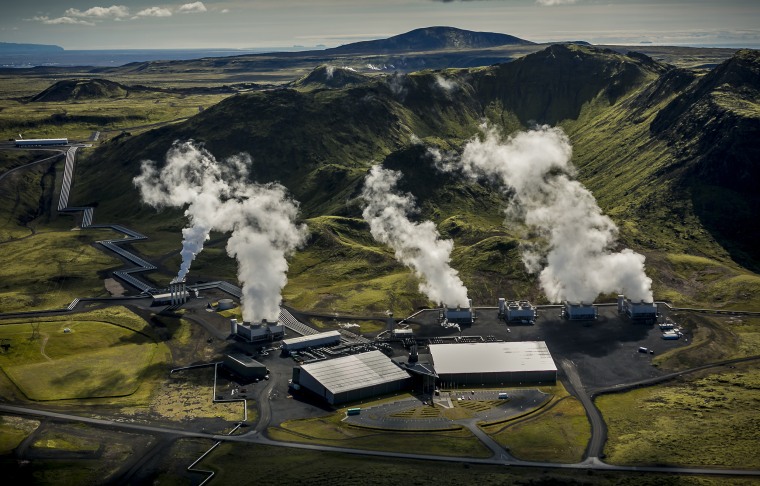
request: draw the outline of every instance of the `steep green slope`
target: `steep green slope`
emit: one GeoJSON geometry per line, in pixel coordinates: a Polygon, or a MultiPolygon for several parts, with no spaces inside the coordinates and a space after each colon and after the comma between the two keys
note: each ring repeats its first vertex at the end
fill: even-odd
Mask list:
{"type": "MultiPolygon", "coordinates": [[[[308,247],[294,257],[286,298],[299,307],[326,310],[402,310],[425,303],[408,271],[393,260],[390,250],[372,241],[355,198],[368,168],[376,162],[403,172],[402,189],[415,194],[421,207],[418,217],[435,220],[441,233],[456,240],[453,261],[476,301],[487,303],[502,295],[541,299],[533,277],[524,273],[513,228],[502,226],[501,197],[489,188],[436,172],[424,146],[414,144],[412,134],[427,144],[457,151],[485,119],[508,133],[535,123],[560,124],[571,136],[580,179],[594,192],[602,209],[620,224],[622,243],[648,255],[648,271],[654,276],[656,295],[688,303],[702,303],[713,289],[722,291],[724,305],[749,305],[758,300],[758,277],[740,266],[721,229],[708,226],[696,204],[693,167],[702,167],[716,157],[736,157],[730,148],[737,141],[726,127],[720,126],[721,137],[700,164],[691,164],[686,147],[699,143],[700,133],[683,133],[684,140],[663,135],[656,122],[683,96],[699,99],[716,90],[699,89],[713,74],[700,78],[637,54],[626,55],[579,45],[554,46],[510,64],[467,70],[428,71],[374,79],[355,87],[301,91],[286,89],[236,95],[183,123],[107,143],[81,164],[73,201],[97,206],[96,219],[128,222],[152,236],[177,235],[185,220],[177,210],[158,213],[140,204],[130,181],[138,172],[140,159],[162,160],[173,140],[195,139],[220,158],[244,151],[253,155],[252,180],[282,182],[300,202],[312,234],[308,247]],[[682,265],[684,255],[702,255],[710,264],[696,268],[682,265]],[[726,270],[718,280],[705,277],[716,266],[726,270]]],[[[744,94],[743,115],[751,132],[757,120],[744,94]]],[[[673,117],[699,124],[699,109],[689,113],[688,108],[673,117]]],[[[221,251],[200,255],[199,266],[211,266],[221,251]]],[[[149,255],[169,251],[168,246],[144,246],[149,255]]],[[[734,86],[718,83],[726,93],[745,92],[734,86]]],[[[756,149],[758,137],[741,141],[756,149]]],[[[727,63],[744,62],[741,54],[727,63]]],[[[743,266],[752,269],[752,254],[743,266]]]]}

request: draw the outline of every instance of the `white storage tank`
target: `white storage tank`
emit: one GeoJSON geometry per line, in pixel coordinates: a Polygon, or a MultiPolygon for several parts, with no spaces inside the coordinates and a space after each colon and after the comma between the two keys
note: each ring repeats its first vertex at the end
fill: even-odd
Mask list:
{"type": "Polygon", "coordinates": [[[217,310],[220,311],[229,310],[234,308],[235,304],[233,300],[231,299],[225,298],[227,299],[221,299],[218,301],[217,310]]]}

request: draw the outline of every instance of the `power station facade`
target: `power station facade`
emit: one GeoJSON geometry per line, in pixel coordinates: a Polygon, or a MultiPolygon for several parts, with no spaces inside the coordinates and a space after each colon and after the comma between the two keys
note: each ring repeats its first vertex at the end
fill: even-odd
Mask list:
{"type": "Polygon", "coordinates": [[[339,331],[329,331],[325,332],[286,339],[282,343],[282,350],[285,352],[290,352],[313,347],[331,346],[340,344],[341,340],[341,335],[339,331]]]}
{"type": "Polygon", "coordinates": [[[269,371],[265,365],[242,353],[232,353],[225,356],[223,363],[224,367],[228,369],[232,372],[246,379],[264,379],[269,373],[269,371]]]}

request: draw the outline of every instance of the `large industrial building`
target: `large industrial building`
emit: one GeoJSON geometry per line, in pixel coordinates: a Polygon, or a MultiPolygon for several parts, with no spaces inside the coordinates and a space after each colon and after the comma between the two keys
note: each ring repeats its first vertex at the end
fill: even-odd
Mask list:
{"type": "Polygon", "coordinates": [[[341,339],[341,335],[339,331],[329,331],[315,334],[296,337],[283,340],[282,345],[282,350],[289,353],[290,352],[313,347],[330,346],[339,344],[341,339]]]}
{"type": "Polygon", "coordinates": [[[251,357],[241,353],[232,353],[225,356],[223,364],[226,368],[238,375],[246,379],[264,379],[269,373],[269,371],[265,365],[255,360],[251,357]]]}
{"type": "Polygon", "coordinates": [[[337,404],[367,399],[401,390],[410,385],[410,375],[398,366],[380,351],[375,350],[369,352],[303,365],[299,368],[294,368],[292,382],[309,391],[321,397],[331,404],[337,404]]]}
{"type": "Polygon", "coordinates": [[[444,344],[433,344],[429,346],[433,367],[443,386],[452,386],[475,385],[556,383],[557,368],[544,341],[525,341],[523,342],[495,342],[444,344]]]}

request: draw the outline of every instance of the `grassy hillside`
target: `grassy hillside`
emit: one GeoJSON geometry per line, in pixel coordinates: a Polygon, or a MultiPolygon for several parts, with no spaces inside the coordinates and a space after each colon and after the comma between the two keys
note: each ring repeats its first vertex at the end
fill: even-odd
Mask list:
{"type": "MultiPolygon", "coordinates": [[[[593,191],[602,209],[620,225],[622,243],[646,254],[657,295],[683,304],[702,303],[719,290],[725,306],[753,306],[758,296],[755,254],[740,245],[727,229],[749,218],[753,196],[742,186],[711,177],[708,191],[704,168],[720,163],[716,170],[726,173],[747,166],[734,147],[756,150],[754,98],[756,52],[742,52],[705,77],[640,56],[576,45],[554,46],[511,63],[484,68],[432,71],[370,79],[363,84],[333,89],[286,89],[238,94],[184,122],[110,141],[80,163],[72,201],[76,204],[97,206],[96,220],[125,222],[153,236],[178,234],[185,221],[180,211],[157,212],[141,204],[131,182],[144,158],[162,160],[173,140],[195,139],[221,159],[245,150],[253,156],[252,180],[281,181],[299,202],[312,234],[307,247],[294,257],[286,297],[294,306],[324,310],[383,310],[391,306],[407,308],[425,303],[408,271],[394,261],[389,250],[372,241],[355,200],[368,167],[378,162],[403,172],[402,189],[415,194],[420,207],[419,218],[433,219],[442,234],[455,240],[454,263],[477,301],[489,304],[502,295],[541,299],[533,277],[524,273],[513,229],[502,226],[501,197],[487,187],[437,173],[423,147],[412,143],[412,134],[427,144],[457,151],[474,134],[484,118],[507,133],[538,123],[560,124],[571,137],[579,179],[593,191]],[[699,146],[710,131],[666,135],[663,121],[676,109],[678,121],[699,126],[703,112],[700,103],[721,107],[712,150],[695,158],[689,146],[699,146]],[[688,255],[697,256],[726,271],[708,283],[699,281],[704,271],[679,264],[688,255]],[[739,202],[737,211],[721,213],[722,226],[710,222],[710,200],[726,194],[739,202]],[[734,133],[725,126],[732,120],[740,120],[747,130],[734,133]],[[737,83],[721,82],[736,71],[742,73],[737,83]],[[733,109],[724,109],[731,96],[733,109]]],[[[227,258],[221,250],[200,255],[197,268],[233,269],[217,263],[227,258]]],[[[172,250],[164,244],[145,245],[148,257],[172,250]]],[[[190,278],[207,278],[200,270],[190,278]]]]}

